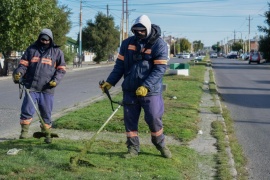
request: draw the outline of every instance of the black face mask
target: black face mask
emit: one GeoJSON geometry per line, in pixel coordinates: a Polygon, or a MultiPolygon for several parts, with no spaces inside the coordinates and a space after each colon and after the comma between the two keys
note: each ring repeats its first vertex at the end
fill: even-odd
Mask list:
{"type": "Polygon", "coordinates": [[[50,47],[50,43],[48,44],[46,44],[41,41],[39,41],[40,46],[42,49],[46,49],[50,47]]]}
{"type": "Polygon", "coordinates": [[[147,36],[145,35],[140,34],[136,31],[134,31],[135,36],[140,39],[143,39],[147,36]]]}

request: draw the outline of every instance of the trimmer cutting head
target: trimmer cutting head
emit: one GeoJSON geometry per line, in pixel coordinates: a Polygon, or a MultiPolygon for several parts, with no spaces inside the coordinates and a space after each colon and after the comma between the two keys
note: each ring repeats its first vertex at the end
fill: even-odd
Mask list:
{"type": "MultiPolygon", "coordinates": [[[[33,137],[39,139],[43,137],[47,137],[47,133],[45,132],[35,132],[33,135],[33,137]]],[[[58,134],[54,133],[50,133],[50,137],[53,138],[59,138],[58,134]]]]}

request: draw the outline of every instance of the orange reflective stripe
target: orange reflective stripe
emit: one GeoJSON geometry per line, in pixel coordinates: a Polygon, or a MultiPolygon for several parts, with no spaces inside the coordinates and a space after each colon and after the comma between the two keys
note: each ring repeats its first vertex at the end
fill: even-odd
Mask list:
{"type": "Polygon", "coordinates": [[[136,46],[134,45],[129,45],[128,48],[128,50],[131,50],[136,51],[136,46]]]}
{"type": "Polygon", "coordinates": [[[154,64],[163,64],[167,65],[167,60],[154,60],[154,64]]]}
{"type": "Polygon", "coordinates": [[[153,136],[157,136],[155,137],[162,135],[163,133],[163,127],[162,129],[156,132],[151,132],[152,137],[153,136]]]}
{"type": "Polygon", "coordinates": [[[26,60],[21,59],[20,61],[20,65],[21,64],[27,67],[29,66],[29,62],[26,60]]]}
{"type": "Polygon", "coordinates": [[[47,64],[51,66],[52,66],[52,60],[51,59],[43,58],[41,60],[42,65],[43,64],[47,64]]]}
{"type": "Polygon", "coordinates": [[[143,52],[146,54],[151,54],[151,49],[147,49],[143,52]]]}
{"type": "Polygon", "coordinates": [[[118,57],[116,57],[120,60],[124,61],[124,56],[123,56],[119,54],[118,53],[118,57]]]}
{"type": "Polygon", "coordinates": [[[58,66],[57,69],[62,70],[66,71],[64,70],[66,70],[66,66],[58,66]]]}
{"type": "Polygon", "coordinates": [[[50,129],[51,127],[51,125],[45,124],[44,123],[45,127],[45,128],[50,129]]]}
{"type": "Polygon", "coordinates": [[[34,57],[31,59],[31,63],[32,61],[34,63],[39,61],[41,59],[38,57],[34,57]]]}
{"type": "Polygon", "coordinates": [[[126,136],[129,137],[134,137],[138,136],[138,132],[136,131],[129,131],[131,132],[126,132],[126,136]]]}
{"type": "Polygon", "coordinates": [[[27,125],[31,123],[32,119],[32,118],[28,119],[21,119],[20,122],[21,125],[27,125]]]}

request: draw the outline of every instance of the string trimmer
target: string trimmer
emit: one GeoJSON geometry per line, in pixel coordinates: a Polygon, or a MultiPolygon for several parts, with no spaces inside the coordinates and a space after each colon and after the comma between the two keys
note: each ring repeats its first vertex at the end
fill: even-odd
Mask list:
{"type": "MultiPolygon", "coordinates": [[[[31,102],[34,107],[35,110],[40,120],[40,124],[41,123],[43,127],[45,127],[45,123],[38,110],[29,92],[29,89],[25,88],[23,81],[20,81],[19,86],[19,97],[21,100],[23,91],[25,91],[31,102]]],[[[45,132],[35,132],[33,133],[33,137],[36,138],[40,139],[40,138],[49,136],[49,137],[53,138],[57,138],[59,137],[58,134],[54,133],[52,133],[46,128],[44,128],[45,132]]]]}
{"type": "MultiPolygon", "coordinates": [[[[84,160],[83,159],[83,158],[87,152],[91,147],[91,146],[95,140],[97,136],[103,129],[108,123],[119,109],[122,105],[122,102],[118,102],[112,101],[111,97],[107,88],[104,88],[104,91],[108,97],[110,99],[113,111],[113,112],[110,116],[99,129],[90,139],[86,144],[85,146],[77,156],[73,157],[70,158],[70,162],[73,167],[78,165],[89,166],[95,166],[88,161],[84,160]],[[114,110],[112,102],[113,103],[117,103],[119,106],[114,110]]],[[[100,81],[99,83],[100,87],[104,82],[105,81],[100,81]]]]}

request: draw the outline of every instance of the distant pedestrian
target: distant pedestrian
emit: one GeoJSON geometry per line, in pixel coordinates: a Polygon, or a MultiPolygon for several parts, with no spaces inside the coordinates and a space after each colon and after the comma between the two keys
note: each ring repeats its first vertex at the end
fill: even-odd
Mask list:
{"type": "Polygon", "coordinates": [[[126,132],[128,153],[123,156],[127,158],[137,157],[140,151],[140,146],[138,132],[138,122],[141,111],[143,108],[145,114],[144,118],[151,132],[151,138],[152,142],[161,153],[162,156],[166,158],[171,158],[171,152],[165,145],[165,136],[163,133],[163,127],[162,118],[164,111],[164,104],[162,96],[162,79],[166,69],[168,54],[168,47],[164,40],[160,38],[161,34],[160,27],[151,23],[150,19],[145,14],[137,18],[131,29],[134,35],[128,38],[122,42],[117,60],[113,70],[112,71],[106,81],[101,87],[104,93],[104,88],[109,89],[117,83],[123,76],[124,80],[122,84],[124,108],[124,121],[126,132]]]}
{"type": "MultiPolygon", "coordinates": [[[[14,70],[13,75],[13,79],[14,83],[19,83],[21,78],[26,88],[29,89],[31,97],[38,106],[41,116],[45,122],[45,126],[40,125],[42,132],[48,132],[51,128],[52,125],[51,114],[53,108],[53,104],[55,87],[59,84],[66,72],[66,65],[63,52],[60,50],[59,46],[55,45],[53,41],[53,35],[51,29],[43,29],[40,33],[36,42],[35,42],[27,48],[25,52],[22,56],[18,67],[14,70]]],[[[35,112],[35,109],[29,97],[25,94],[21,108],[20,122],[21,126],[21,133],[19,138],[24,140],[27,136],[32,119],[35,112]]],[[[47,143],[51,143],[51,137],[46,136],[45,141],[47,143]]]]}

